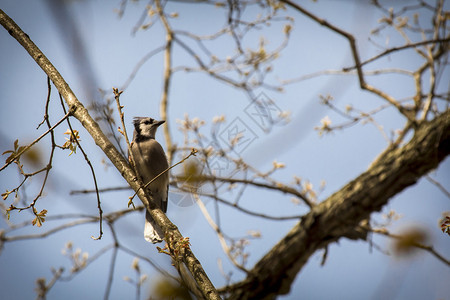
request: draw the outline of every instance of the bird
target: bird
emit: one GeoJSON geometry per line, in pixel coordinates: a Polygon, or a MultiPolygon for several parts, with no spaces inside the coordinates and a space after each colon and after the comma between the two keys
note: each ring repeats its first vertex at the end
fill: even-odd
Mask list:
{"type": "MultiPolygon", "coordinates": [[[[168,187],[169,183],[168,164],[168,160],[162,147],[155,139],[156,132],[159,126],[163,124],[165,120],[159,121],[149,117],[134,117],[133,122],[134,128],[133,139],[130,147],[136,170],[142,181],[143,185],[145,185],[159,175],[161,175],[156,179],[146,188],[146,192],[150,195],[153,201],[165,214],[168,204],[168,187]]],[[[147,210],[145,217],[144,237],[146,241],[156,244],[163,241],[164,235],[163,231],[156,223],[147,210]]],[[[131,158],[129,154],[130,163],[131,158]]]]}

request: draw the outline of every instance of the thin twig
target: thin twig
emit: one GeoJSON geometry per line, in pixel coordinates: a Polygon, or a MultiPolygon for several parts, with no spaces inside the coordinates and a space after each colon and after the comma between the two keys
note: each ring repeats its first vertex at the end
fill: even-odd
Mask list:
{"type": "MultiPolygon", "coordinates": [[[[98,189],[98,190],[100,193],[107,192],[125,190],[130,190],[131,188],[131,187],[127,185],[128,186],[114,187],[106,188],[98,189]]],[[[87,194],[92,193],[97,191],[89,189],[85,189],[83,190],[74,190],[70,191],[69,195],[83,194],[87,194]]]]}
{"type": "Polygon", "coordinates": [[[197,150],[193,148],[190,154],[177,163],[167,168],[151,180],[142,187],[141,187],[137,190],[135,191],[134,195],[129,198],[129,202],[131,202],[136,195],[138,193],[139,189],[143,189],[144,190],[154,181],[167,172],[171,169],[187,160],[189,157],[194,156],[196,155],[197,151],[197,150]]]}
{"type": "Polygon", "coordinates": [[[71,115],[71,114],[70,110],[67,114],[54,125],[45,132],[40,136],[32,142],[32,143],[25,147],[15,155],[14,159],[6,163],[5,164],[5,165],[0,168],[0,172],[2,171],[8,166],[12,163],[16,161],[22,155],[49,133],[51,132],[65,120],[71,115]]]}
{"type": "MultiPolygon", "coordinates": [[[[37,201],[42,195],[52,166],[54,152],[56,147],[56,143],[54,133],[54,131],[51,131],[50,134],[52,144],[51,149],[49,160],[49,161],[46,167],[45,176],[40,190],[38,194],[33,201],[31,205],[34,208],[37,201]]],[[[51,123],[50,125],[48,110],[50,100],[51,92],[51,82],[49,77],[47,77],[47,84],[48,90],[46,104],[46,108],[44,118],[48,128],[51,128],[51,123]]],[[[38,217],[38,216],[35,209],[32,210],[36,217],[38,217]]],[[[69,120],[69,118],[66,119],[69,120]]]]}
{"type": "Polygon", "coordinates": [[[38,125],[36,129],[36,130],[40,128],[41,125],[49,119],[48,108],[49,108],[51,89],[51,81],[49,77],[47,75],[47,77],[48,95],[46,100],[45,111],[44,117],[42,121],[38,125]]]}
{"type": "Polygon", "coordinates": [[[114,248],[114,244],[110,244],[106,246],[97,251],[94,255],[89,255],[89,257],[85,262],[85,263],[82,267],[78,268],[77,272],[73,273],[70,274],[70,275],[62,277],[61,280],[65,281],[69,281],[73,279],[80,271],[87,269],[87,267],[105,254],[111,249],[114,248]]]}
{"type": "Polygon", "coordinates": [[[298,197],[303,200],[308,207],[312,208],[314,205],[310,199],[305,195],[294,188],[285,185],[278,182],[273,185],[268,184],[246,179],[230,178],[219,177],[215,176],[200,176],[199,180],[206,181],[210,181],[212,182],[217,181],[229,183],[240,183],[246,185],[254,185],[252,186],[262,187],[267,189],[280,191],[298,197]]]}
{"type": "MultiPolygon", "coordinates": [[[[443,39],[436,39],[421,41],[419,42],[406,44],[402,46],[394,47],[388,49],[379,54],[374,56],[371,58],[364,61],[360,64],[361,67],[372,62],[381,58],[391,53],[411,48],[415,48],[415,47],[424,45],[440,43],[448,43],[450,40],[449,38],[445,38],[443,39]]],[[[356,69],[356,65],[351,67],[343,68],[343,72],[347,72],[353,69],[356,69]]]]}
{"type": "MultiPolygon", "coordinates": [[[[92,174],[95,187],[97,202],[98,209],[99,213],[99,236],[95,238],[96,237],[92,236],[90,237],[95,240],[99,240],[101,239],[103,234],[102,227],[103,209],[102,211],[101,205],[100,194],[99,196],[98,186],[94,169],[88,157],[77,138],[75,137],[75,141],[82,153],[86,162],[90,168],[92,174]]],[[[76,136],[72,127],[69,119],[67,119],[67,122],[70,129],[71,133],[72,136],[76,136]]],[[[65,113],[66,109],[61,95],[60,93],[60,98],[62,108],[65,113]]]]}
{"type": "Polygon", "coordinates": [[[439,182],[434,179],[429,175],[426,175],[425,178],[433,184],[440,190],[450,199],[450,192],[439,182]]]}
{"type": "MultiPolygon", "coordinates": [[[[427,246],[419,243],[415,241],[411,241],[411,246],[424,250],[428,252],[437,258],[437,259],[450,266],[450,260],[445,258],[440,254],[431,246],[427,246]]],[[[374,233],[375,233],[389,237],[394,239],[398,239],[400,240],[405,238],[401,235],[392,234],[385,229],[368,229],[374,233]]]]}
{"type": "Polygon", "coordinates": [[[164,46],[161,46],[151,51],[141,58],[134,68],[129,76],[125,82],[120,88],[122,91],[128,88],[128,87],[135,77],[142,66],[150,59],[155,55],[164,50],[164,46]]]}
{"type": "MultiPolygon", "coordinates": [[[[111,290],[114,277],[115,266],[117,258],[118,250],[118,246],[117,248],[118,242],[116,234],[115,236],[115,231],[112,229],[113,236],[115,244],[111,258],[110,266],[109,270],[109,274],[105,291],[104,299],[107,300],[109,299],[109,297],[111,290]]],[[[109,223],[110,227],[112,227],[112,223],[109,223]]]]}
{"type": "MultiPolygon", "coordinates": [[[[45,167],[38,171],[28,174],[24,172],[19,162],[17,165],[20,171],[24,178],[20,185],[12,191],[18,191],[20,187],[24,184],[27,179],[41,172],[45,171],[45,174],[43,182],[39,192],[31,203],[27,207],[23,207],[19,208],[12,205],[10,207],[8,210],[17,210],[22,211],[33,207],[32,211],[36,218],[39,218],[39,214],[35,208],[37,201],[42,195],[47,182],[50,171],[52,167],[53,158],[55,149],[57,145],[55,140],[54,131],[50,129],[57,127],[56,125],[52,127],[50,123],[48,110],[51,97],[51,82],[49,77],[47,77],[47,89],[48,89],[45,108],[45,112],[43,121],[39,124],[37,128],[38,128],[45,122],[49,128],[48,132],[50,133],[51,141],[51,149],[48,163],[45,167]]],[[[16,158],[12,161],[19,159],[20,155],[16,155],[16,158]]]]}
{"type": "Polygon", "coordinates": [[[231,203],[213,194],[209,194],[201,193],[202,196],[205,196],[213,199],[228,206],[233,207],[242,212],[246,214],[266,219],[279,221],[292,220],[297,220],[301,219],[302,215],[282,216],[276,217],[278,216],[273,216],[261,213],[258,213],[248,209],[246,209],[239,205],[235,203],[231,203]]]}
{"type": "Polygon", "coordinates": [[[57,270],[52,269],[53,277],[48,284],[45,284],[45,279],[42,278],[42,280],[39,278],[36,282],[37,286],[36,290],[38,295],[37,294],[37,299],[40,299],[45,300],[47,295],[50,290],[61,277],[62,274],[64,270],[62,267],[57,270]]]}
{"type": "Polygon", "coordinates": [[[121,123],[123,128],[121,132],[119,129],[119,131],[125,138],[128,150],[129,158],[129,160],[133,169],[133,170],[137,170],[133,154],[127,132],[124,120],[124,114],[122,111],[123,106],[120,103],[120,95],[124,92],[122,91],[117,90],[119,89],[113,87],[113,91],[115,98],[117,106],[118,111],[120,116],[121,123]]]}
{"type": "Polygon", "coordinates": [[[357,51],[356,41],[355,37],[349,33],[333,25],[327,21],[318,17],[292,1],[288,0],[279,0],[285,3],[292,7],[301,13],[305,15],[321,25],[327,28],[344,37],[348,40],[354,61],[358,77],[360,88],[375,94],[384,99],[396,108],[402,114],[409,120],[412,122],[414,121],[414,116],[412,112],[408,111],[405,107],[401,106],[395,98],[367,83],[364,76],[358,50],[357,51]]]}
{"type": "MultiPolygon", "coordinates": [[[[98,221],[98,218],[87,218],[89,219],[84,219],[75,221],[68,223],[62,225],[49,230],[43,233],[39,234],[27,234],[8,237],[3,236],[1,241],[8,242],[23,240],[38,239],[44,238],[62,230],[84,224],[92,223],[98,221]]],[[[28,223],[31,224],[31,222],[28,223]]]]}
{"type": "Polygon", "coordinates": [[[193,193],[194,197],[196,198],[196,202],[199,207],[205,218],[216,233],[218,237],[224,251],[231,261],[235,267],[249,275],[249,270],[248,270],[242,265],[237,262],[235,258],[232,254],[230,248],[227,244],[224,236],[221,230],[214,221],[211,217],[209,213],[204,204],[198,195],[199,194],[193,193]]]}

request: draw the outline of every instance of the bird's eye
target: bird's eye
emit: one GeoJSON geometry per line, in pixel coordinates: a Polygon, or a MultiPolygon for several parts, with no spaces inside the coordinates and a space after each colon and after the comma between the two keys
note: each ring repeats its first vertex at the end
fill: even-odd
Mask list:
{"type": "Polygon", "coordinates": [[[153,123],[153,119],[149,119],[151,120],[146,120],[145,119],[144,124],[149,125],[153,123]]]}

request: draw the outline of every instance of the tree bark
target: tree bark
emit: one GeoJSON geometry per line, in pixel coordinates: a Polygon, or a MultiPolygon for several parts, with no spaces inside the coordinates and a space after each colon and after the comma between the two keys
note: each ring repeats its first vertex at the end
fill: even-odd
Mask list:
{"type": "Polygon", "coordinates": [[[438,166],[450,152],[450,110],[448,110],[429,122],[424,122],[417,128],[413,137],[407,144],[399,148],[385,151],[366,171],[346,185],[323,202],[316,206],[295,225],[286,236],[275,245],[254,267],[246,279],[224,289],[227,293],[230,299],[273,299],[276,295],[289,293],[292,282],[313,253],[342,237],[355,238],[365,238],[365,234],[361,231],[360,222],[369,218],[371,213],[380,210],[392,197],[408,187],[414,184],[423,176],[438,166]]]}

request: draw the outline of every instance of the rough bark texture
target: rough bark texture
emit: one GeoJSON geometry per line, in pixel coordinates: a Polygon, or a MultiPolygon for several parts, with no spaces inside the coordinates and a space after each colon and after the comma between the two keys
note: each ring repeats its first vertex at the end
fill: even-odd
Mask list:
{"type": "MultiPolygon", "coordinates": [[[[407,187],[416,183],[419,178],[436,168],[450,152],[450,109],[440,116],[429,122],[422,123],[416,131],[414,137],[405,146],[392,150],[386,151],[370,166],[368,170],[350,182],[323,202],[315,207],[280,241],[255,265],[250,274],[246,279],[228,288],[229,294],[229,299],[271,299],[280,294],[287,294],[293,281],[312,254],[334,241],[342,237],[357,238],[360,221],[368,218],[372,212],[379,211],[391,198],[407,187]]],[[[363,231],[359,237],[365,237],[363,231]]]]}

